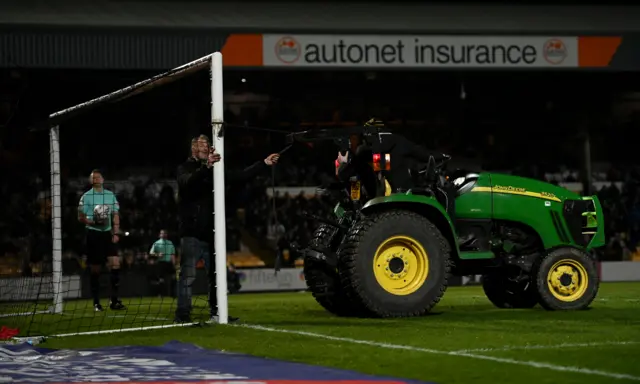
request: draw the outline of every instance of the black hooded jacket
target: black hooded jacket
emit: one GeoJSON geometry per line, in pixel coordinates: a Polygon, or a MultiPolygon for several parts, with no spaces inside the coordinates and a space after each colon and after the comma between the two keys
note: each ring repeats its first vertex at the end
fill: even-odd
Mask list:
{"type": "MultiPolygon", "coordinates": [[[[411,141],[403,136],[387,132],[381,132],[380,137],[381,143],[380,148],[380,152],[389,154],[391,162],[390,167],[390,171],[385,172],[387,179],[393,190],[401,189],[406,190],[413,187],[413,182],[410,170],[418,163],[427,163],[430,157],[439,158],[443,155],[427,149],[411,141]]],[[[360,145],[357,149],[350,163],[341,165],[338,171],[338,177],[342,180],[346,180],[354,174],[359,174],[367,192],[375,194],[376,179],[370,164],[373,159],[373,153],[371,145],[360,145]]]]}
{"type": "Polygon", "coordinates": [[[427,149],[403,136],[387,132],[380,133],[381,145],[380,152],[390,154],[391,164],[391,170],[387,173],[387,177],[391,186],[394,191],[400,188],[406,190],[413,187],[413,182],[410,170],[415,167],[417,163],[427,163],[432,156],[436,159],[441,158],[442,154],[427,149]]]}
{"type": "MultiPolygon", "coordinates": [[[[214,221],[213,212],[213,170],[197,159],[192,157],[179,166],[177,171],[178,191],[179,229],[180,237],[195,237],[202,241],[212,242],[214,221]]],[[[240,171],[225,172],[225,185],[241,183],[249,180],[268,168],[263,159],[240,171]]]]}

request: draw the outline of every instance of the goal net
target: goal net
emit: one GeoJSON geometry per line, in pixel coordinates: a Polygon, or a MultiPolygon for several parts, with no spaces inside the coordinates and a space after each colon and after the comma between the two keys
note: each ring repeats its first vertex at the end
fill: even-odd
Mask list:
{"type": "MultiPolygon", "coordinates": [[[[37,140],[49,139],[49,180],[43,178],[40,189],[39,228],[29,227],[31,221],[24,220],[29,234],[26,247],[16,246],[16,238],[9,239],[16,250],[4,250],[0,270],[0,322],[4,336],[31,337],[113,332],[189,325],[211,319],[210,303],[215,295],[218,307],[217,323],[226,323],[228,319],[224,170],[226,156],[224,152],[222,55],[217,52],[179,67],[98,97],[95,93],[106,91],[80,75],[66,82],[61,91],[83,94],[89,100],[54,113],[34,129],[37,140]],[[212,197],[214,230],[211,234],[209,250],[205,246],[190,266],[185,260],[180,264],[182,252],[178,230],[178,213],[176,168],[191,156],[192,141],[204,133],[223,159],[211,168],[214,189],[212,197]],[[88,229],[82,219],[97,220],[104,212],[105,226],[117,210],[120,228],[118,239],[113,238],[110,231],[99,232],[88,229]],[[89,178],[94,169],[104,178],[103,190],[93,188],[89,178]],[[189,308],[189,315],[175,321],[179,295],[183,297],[181,308],[189,308]],[[212,274],[215,265],[215,294],[211,294],[207,276],[212,274]],[[189,275],[189,279],[180,280],[180,273],[189,275]]],[[[42,169],[47,164],[41,155],[37,161],[42,169]]],[[[122,86],[113,84],[122,79],[109,82],[110,90],[122,86]]]]}

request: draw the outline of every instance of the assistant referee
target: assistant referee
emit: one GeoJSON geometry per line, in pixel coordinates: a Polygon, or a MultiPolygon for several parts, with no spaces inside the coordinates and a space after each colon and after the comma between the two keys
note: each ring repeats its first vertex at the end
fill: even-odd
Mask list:
{"type": "Polygon", "coordinates": [[[110,273],[111,296],[110,301],[110,310],[122,310],[126,308],[118,298],[118,290],[120,275],[120,262],[117,250],[117,244],[119,240],[118,234],[120,229],[119,204],[115,194],[111,191],[104,189],[104,179],[100,170],[94,169],[91,173],[89,178],[92,188],[83,194],[79,201],[78,212],[78,220],[86,226],[86,247],[87,263],[90,268],[90,288],[94,303],[94,310],[98,312],[103,311],[100,301],[100,283],[99,279],[102,266],[106,263],[110,273]]]}

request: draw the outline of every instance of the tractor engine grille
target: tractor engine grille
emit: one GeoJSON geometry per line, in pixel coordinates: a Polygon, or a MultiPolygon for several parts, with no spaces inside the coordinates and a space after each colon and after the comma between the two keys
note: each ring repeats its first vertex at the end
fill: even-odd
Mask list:
{"type": "Polygon", "coordinates": [[[566,200],[563,205],[563,217],[568,228],[570,234],[575,243],[582,246],[586,246],[589,242],[595,233],[596,228],[590,228],[590,222],[595,219],[595,206],[592,200],[566,200]]]}

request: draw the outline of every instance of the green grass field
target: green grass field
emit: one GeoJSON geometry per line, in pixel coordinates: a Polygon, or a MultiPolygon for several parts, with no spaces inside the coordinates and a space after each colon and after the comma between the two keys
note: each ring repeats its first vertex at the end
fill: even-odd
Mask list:
{"type": "MultiPolygon", "coordinates": [[[[193,343],[202,347],[246,353],[254,355],[354,370],[373,374],[423,380],[443,384],[472,383],[607,383],[640,381],[640,304],[640,284],[602,284],[600,293],[591,310],[578,312],[547,312],[538,307],[532,310],[503,310],[493,307],[484,296],[480,287],[449,288],[433,315],[421,318],[387,320],[337,318],[326,312],[306,293],[263,294],[230,296],[230,313],[241,317],[242,325],[175,328],[114,334],[49,338],[43,346],[53,348],[89,348],[116,345],[159,345],[171,340],[193,343]]],[[[159,307],[159,302],[148,299],[146,303],[136,302],[125,316],[110,318],[110,326],[130,326],[135,310],[170,317],[171,309],[159,307]]],[[[96,315],[88,310],[85,318],[69,320],[67,332],[81,323],[85,330],[93,329],[113,311],[96,315]]],[[[78,309],[85,303],[67,303],[66,311],[76,305],[78,309]]]]}

